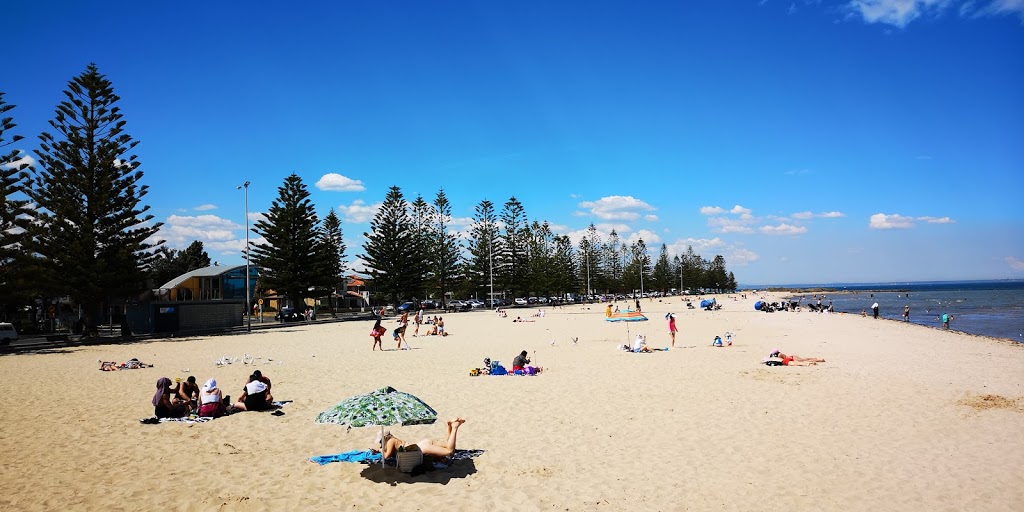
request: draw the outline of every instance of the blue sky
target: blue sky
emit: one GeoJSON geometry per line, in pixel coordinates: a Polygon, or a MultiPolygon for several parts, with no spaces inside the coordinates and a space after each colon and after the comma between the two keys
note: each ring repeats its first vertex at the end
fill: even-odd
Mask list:
{"type": "Polygon", "coordinates": [[[220,263],[242,262],[244,206],[239,184],[248,180],[251,215],[267,210],[287,174],[302,176],[322,217],[332,207],[341,214],[350,257],[361,253],[362,235],[389,186],[398,185],[410,200],[420,193],[429,201],[442,186],[452,202],[455,229],[464,229],[480,199],[501,205],[512,195],[522,202],[530,219],[548,220],[558,232],[576,238],[591,223],[647,243],[655,256],[661,242],[674,254],[691,245],[708,258],[721,253],[741,284],[802,283],[1024,278],[1024,0],[934,0],[618,2],[468,1],[216,2],[60,2],[15,0],[4,4],[6,75],[1,81],[29,159],[68,81],[93,61],[113,82],[150,191],[147,199],[169,245],[181,249],[197,238],[220,263]]]}

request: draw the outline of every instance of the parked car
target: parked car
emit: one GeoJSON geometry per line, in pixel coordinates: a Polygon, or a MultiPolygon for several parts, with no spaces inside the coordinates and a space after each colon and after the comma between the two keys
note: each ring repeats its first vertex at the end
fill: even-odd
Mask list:
{"type": "Polygon", "coordinates": [[[527,303],[532,305],[533,304],[537,304],[538,302],[538,298],[536,297],[528,297],[527,299],[527,303]]]}
{"type": "Polygon", "coordinates": [[[284,307],[274,316],[275,320],[285,322],[296,322],[301,321],[304,319],[302,314],[293,308],[289,307],[284,307]]]}
{"type": "Polygon", "coordinates": [[[420,305],[422,309],[436,309],[441,308],[441,304],[437,301],[432,299],[426,299],[421,301],[420,305]]]}
{"type": "Polygon", "coordinates": [[[466,301],[474,309],[485,308],[486,304],[482,301],[474,299],[473,299],[466,301]]]}
{"type": "Polygon", "coordinates": [[[0,323],[0,345],[9,345],[12,341],[16,341],[19,339],[19,335],[13,324],[9,323],[0,323]]]}
{"type": "Polygon", "coordinates": [[[515,305],[523,306],[528,305],[528,300],[525,298],[519,297],[521,298],[515,298],[514,301],[515,305]]]}
{"type": "Polygon", "coordinates": [[[405,302],[398,306],[397,311],[400,312],[414,312],[418,309],[416,302],[405,302]]]}
{"type": "Polygon", "coordinates": [[[471,309],[471,305],[466,302],[459,300],[454,300],[448,302],[446,310],[455,312],[458,311],[468,311],[471,309]]]}
{"type": "Polygon", "coordinates": [[[489,299],[484,302],[488,304],[488,307],[493,308],[502,307],[508,305],[507,301],[498,297],[494,299],[489,299]]]}

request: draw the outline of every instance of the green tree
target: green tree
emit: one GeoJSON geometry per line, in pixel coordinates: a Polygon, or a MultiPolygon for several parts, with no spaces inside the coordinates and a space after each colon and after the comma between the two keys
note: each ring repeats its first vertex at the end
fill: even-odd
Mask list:
{"type": "Polygon", "coordinates": [[[559,297],[564,297],[567,292],[575,292],[580,289],[578,267],[572,243],[569,237],[565,235],[561,235],[554,238],[554,252],[552,256],[552,289],[558,293],[559,297]]]}
{"type": "Polygon", "coordinates": [[[422,261],[416,267],[422,270],[420,275],[410,278],[406,289],[411,291],[413,297],[423,297],[428,293],[426,289],[434,280],[433,272],[434,268],[433,261],[434,256],[433,249],[437,239],[437,233],[433,224],[434,214],[434,209],[432,205],[424,200],[420,194],[410,205],[410,220],[412,232],[412,244],[415,248],[414,255],[422,261]]]}
{"type": "Polygon", "coordinates": [[[720,292],[728,287],[728,277],[724,257],[720,255],[716,255],[711,262],[709,267],[708,286],[720,292]]]}
{"type": "Polygon", "coordinates": [[[660,249],[659,256],[651,272],[651,280],[650,289],[665,292],[672,288],[673,276],[670,263],[668,258],[667,247],[663,242],[660,249]]]}
{"type": "Polygon", "coordinates": [[[260,288],[264,290],[272,289],[286,297],[294,306],[303,307],[304,298],[315,296],[317,286],[321,284],[319,258],[322,254],[319,235],[319,221],[307,187],[299,176],[293,172],[278,189],[278,196],[273,202],[264,218],[256,222],[252,231],[265,239],[265,243],[252,243],[251,259],[260,269],[260,288]]]}
{"type": "Polygon", "coordinates": [[[460,265],[462,247],[458,235],[449,232],[449,225],[451,221],[451,207],[442,187],[438,192],[433,203],[433,217],[432,226],[430,230],[433,234],[433,239],[429,246],[431,266],[430,273],[434,281],[434,286],[440,293],[441,297],[445,297],[454,287],[460,265]]]}
{"type": "Polygon", "coordinates": [[[318,233],[318,243],[319,251],[317,256],[318,268],[317,274],[319,295],[328,297],[331,305],[331,317],[336,317],[335,301],[333,299],[334,294],[339,292],[344,294],[346,290],[345,264],[346,248],[343,238],[341,221],[332,208],[324,219],[318,233]]]}
{"type": "Polygon", "coordinates": [[[580,267],[579,274],[580,281],[585,294],[591,294],[599,291],[604,292],[608,291],[606,280],[603,271],[603,264],[604,244],[599,233],[592,222],[588,227],[586,235],[580,241],[578,250],[580,267]]]}
{"type": "Polygon", "coordinates": [[[464,267],[464,272],[468,290],[475,292],[485,290],[490,294],[490,285],[492,274],[492,266],[498,263],[494,258],[501,254],[501,240],[499,236],[496,213],[492,202],[484,199],[475,208],[467,246],[467,256],[464,267]]]}
{"type": "Polygon", "coordinates": [[[603,248],[602,261],[605,267],[603,271],[606,277],[606,284],[609,290],[615,292],[622,292],[626,290],[623,281],[623,274],[625,265],[623,248],[625,249],[617,232],[613,229],[610,233],[608,242],[605,243],[603,248]]]}
{"type": "Polygon", "coordinates": [[[18,197],[24,192],[25,175],[29,170],[29,163],[20,160],[18,149],[11,149],[9,153],[4,153],[9,146],[23,139],[19,134],[11,135],[8,141],[6,133],[17,127],[12,118],[5,115],[15,107],[3,100],[4,93],[0,91],[0,198],[2,205],[0,212],[0,304],[9,307],[17,303],[27,302],[29,298],[30,269],[36,266],[33,258],[24,250],[23,243],[27,225],[27,218],[30,213],[27,207],[27,201],[18,197]]]}
{"type": "Polygon", "coordinates": [[[525,237],[527,253],[527,291],[543,296],[549,296],[552,290],[554,269],[552,263],[553,235],[547,222],[541,223],[534,221],[524,233],[525,237]]]}
{"type": "Polygon", "coordinates": [[[141,203],[149,188],[141,183],[143,173],[136,155],[128,153],[139,143],[124,131],[125,124],[111,82],[91,63],[83,73],[71,80],[50,124],[56,133],[43,132],[40,136],[39,165],[31,174],[27,194],[37,207],[32,211],[31,250],[43,257],[50,268],[55,289],[77,301],[86,313],[87,327],[91,329],[99,318],[105,301],[118,304],[145,288],[150,264],[155,257],[155,249],[164,241],[152,242],[162,223],[150,223],[149,206],[141,203]]]}
{"type": "Polygon", "coordinates": [[[160,247],[157,252],[157,256],[151,264],[151,281],[154,287],[159,287],[177,277],[190,271],[210,266],[211,262],[209,255],[207,254],[201,241],[195,240],[186,249],[179,251],[165,247],[160,247]]]}
{"type": "Polygon", "coordinates": [[[371,222],[371,232],[363,234],[367,241],[363,244],[364,254],[360,255],[370,272],[373,287],[376,292],[392,303],[398,304],[399,300],[413,291],[419,290],[419,280],[424,274],[424,258],[418,252],[410,220],[408,204],[398,186],[391,186],[382,205],[371,222]]]}
{"type": "Polygon", "coordinates": [[[527,245],[526,235],[528,230],[527,219],[523,205],[513,196],[504,204],[501,216],[504,229],[501,235],[501,251],[496,268],[500,270],[500,276],[503,289],[509,291],[513,297],[519,297],[527,291],[526,277],[528,272],[527,245]]]}

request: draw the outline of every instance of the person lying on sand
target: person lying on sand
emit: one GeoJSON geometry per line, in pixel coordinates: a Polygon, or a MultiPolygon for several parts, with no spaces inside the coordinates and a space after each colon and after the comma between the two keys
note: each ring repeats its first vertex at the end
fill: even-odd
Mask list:
{"type": "Polygon", "coordinates": [[[380,450],[383,442],[383,449],[382,454],[385,459],[393,457],[397,454],[399,447],[404,447],[404,451],[420,450],[425,457],[440,459],[452,456],[456,449],[456,440],[458,428],[467,420],[460,418],[456,418],[447,422],[446,440],[436,441],[424,439],[415,444],[407,444],[403,441],[391,435],[390,429],[377,434],[374,450],[380,450]]]}
{"type": "Polygon", "coordinates": [[[773,361],[781,363],[781,365],[794,366],[810,366],[825,362],[826,362],[823,358],[804,357],[793,355],[787,355],[781,352],[777,349],[773,349],[766,362],[773,361]]]}
{"type": "Polygon", "coordinates": [[[518,323],[530,322],[534,322],[534,320],[525,320],[520,317],[515,317],[517,318],[512,321],[518,323]]]}

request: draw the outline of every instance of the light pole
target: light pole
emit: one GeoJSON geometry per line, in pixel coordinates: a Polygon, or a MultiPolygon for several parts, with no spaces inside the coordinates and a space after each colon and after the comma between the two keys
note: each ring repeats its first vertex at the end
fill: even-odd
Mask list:
{"type": "Polygon", "coordinates": [[[252,311],[250,301],[251,297],[250,290],[250,261],[249,230],[248,216],[247,193],[250,182],[246,181],[243,185],[235,187],[237,189],[244,189],[245,226],[246,242],[245,252],[246,262],[245,280],[246,290],[246,295],[245,299],[247,319],[247,331],[251,332],[251,321],[252,311]]]}
{"type": "Polygon", "coordinates": [[[493,282],[493,251],[492,242],[493,237],[490,230],[488,230],[488,237],[489,259],[490,290],[490,307],[494,309],[493,299],[494,301],[493,282]]]}

